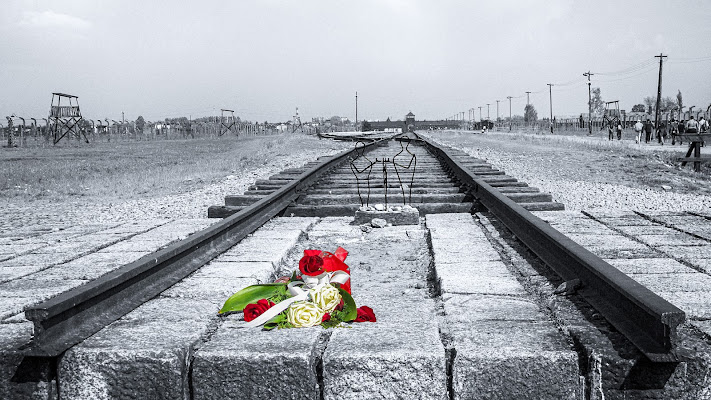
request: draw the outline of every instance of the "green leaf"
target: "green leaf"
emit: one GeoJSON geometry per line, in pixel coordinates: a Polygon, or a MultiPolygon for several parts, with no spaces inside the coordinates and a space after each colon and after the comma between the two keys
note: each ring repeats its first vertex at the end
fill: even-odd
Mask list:
{"type": "Polygon", "coordinates": [[[287,318],[286,313],[282,312],[274,317],[268,321],[263,326],[264,330],[271,330],[281,325],[282,323],[287,322],[287,318]]]}
{"type": "Polygon", "coordinates": [[[286,283],[272,283],[270,284],[266,284],[254,285],[247,287],[232,295],[225,303],[219,313],[242,311],[247,304],[255,303],[259,300],[269,298],[275,295],[286,293],[286,283]]]}
{"type": "Polygon", "coordinates": [[[342,311],[340,311],[338,316],[342,321],[346,322],[353,321],[357,316],[357,309],[356,304],[354,300],[351,295],[344,290],[339,287],[339,291],[344,301],[344,306],[342,311]]]}

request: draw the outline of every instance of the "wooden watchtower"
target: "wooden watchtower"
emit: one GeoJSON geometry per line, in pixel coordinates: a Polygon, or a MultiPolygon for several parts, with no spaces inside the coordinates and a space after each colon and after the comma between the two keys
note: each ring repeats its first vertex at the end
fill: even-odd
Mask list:
{"type": "Polygon", "coordinates": [[[235,134],[237,134],[236,119],[234,115],[234,110],[225,109],[221,109],[220,126],[219,137],[226,133],[230,132],[230,133],[234,131],[235,134]]]}
{"type": "Polygon", "coordinates": [[[90,143],[84,132],[80,130],[79,124],[82,119],[77,96],[60,93],[53,93],[49,117],[50,125],[50,130],[53,134],[55,146],[67,133],[71,133],[78,137],[80,134],[84,136],[86,143],[90,143]]]}

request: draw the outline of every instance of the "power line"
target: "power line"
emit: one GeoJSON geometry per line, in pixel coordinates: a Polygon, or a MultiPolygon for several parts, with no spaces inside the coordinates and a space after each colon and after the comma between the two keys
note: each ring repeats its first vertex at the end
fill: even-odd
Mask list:
{"type": "Polygon", "coordinates": [[[636,72],[640,70],[648,67],[651,65],[656,65],[655,60],[651,59],[635,65],[626,68],[621,70],[609,72],[595,72],[596,75],[624,75],[636,72]]]}

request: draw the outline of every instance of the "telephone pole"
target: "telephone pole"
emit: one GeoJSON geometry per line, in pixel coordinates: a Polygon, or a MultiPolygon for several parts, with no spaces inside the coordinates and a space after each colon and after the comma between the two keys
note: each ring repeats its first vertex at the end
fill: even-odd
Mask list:
{"type": "Polygon", "coordinates": [[[489,112],[490,110],[489,105],[490,107],[490,103],[487,103],[487,120],[490,120],[490,112],[489,112]]]}
{"type": "Polygon", "coordinates": [[[484,106],[479,106],[478,109],[479,109],[480,117],[480,123],[482,120],[482,115],[481,111],[483,107],[484,106]]]}
{"type": "Polygon", "coordinates": [[[513,130],[512,129],[512,121],[511,106],[511,102],[512,96],[507,96],[507,98],[509,101],[509,109],[510,113],[509,126],[509,131],[513,130]]]}
{"type": "Polygon", "coordinates": [[[530,99],[529,96],[531,92],[529,91],[524,92],[527,94],[527,105],[531,104],[530,103],[530,99]]]}
{"type": "Polygon", "coordinates": [[[655,121],[655,132],[658,128],[660,104],[661,100],[662,80],[662,69],[663,59],[667,57],[660,53],[660,55],[655,57],[660,59],[659,70],[658,87],[656,104],[655,121]]]}
{"type": "Polygon", "coordinates": [[[550,106],[550,129],[551,135],[553,132],[553,120],[552,101],[552,88],[553,84],[551,83],[546,84],[549,86],[550,106]]]}
{"type": "Polygon", "coordinates": [[[356,131],[358,131],[358,94],[356,90],[355,95],[355,119],[356,131]]]}
{"type": "Polygon", "coordinates": [[[498,123],[499,119],[499,104],[500,100],[496,100],[497,106],[496,120],[498,123]]]}
{"type": "Polygon", "coordinates": [[[595,74],[592,74],[589,70],[587,73],[583,73],[583,76],[586,76],[588,80],[587,82],[589,91],[589,112],[588,123],[589,131],[588,135],[591,136],[592,134],[592,127],[591,122],[592,112],[591,91],[591,84],[590,77],[595,74]]]}

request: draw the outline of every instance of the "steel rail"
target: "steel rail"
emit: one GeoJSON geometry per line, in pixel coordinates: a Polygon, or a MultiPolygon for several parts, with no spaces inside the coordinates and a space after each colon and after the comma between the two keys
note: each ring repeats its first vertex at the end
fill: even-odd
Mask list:
{"type": "Polygon", "coordinates": [[[471,172],[448,153],[424,138],[420,138],[430,151],[442,159],[461,182],[471,188],[471,194],[494,215],[543,261],[565,280],[579,279],[582,283],[578,293],[652,362],[679,362],[676,352],[676,327],[685,321],[685,313],[564,235],[504,195],[471,172]]]}
{"type": "MultiPolygon", "coordinates": [[[[334,166],[343,161],[356,150],[355,149],[342,152],[309,169],[294,180],[265,198],[209,227],[163,249],[147,255],[112,272],[25,310],[25,317],[34,322],[34,333],[32,342],[19,349],[24,356],[43,357],[56,357],[186,277],[209,261],[228,249],[287,208],[307,188],[334,166]]],[[[366,148],[377,145],[383,141],[367,143],[366,148]]]]}

